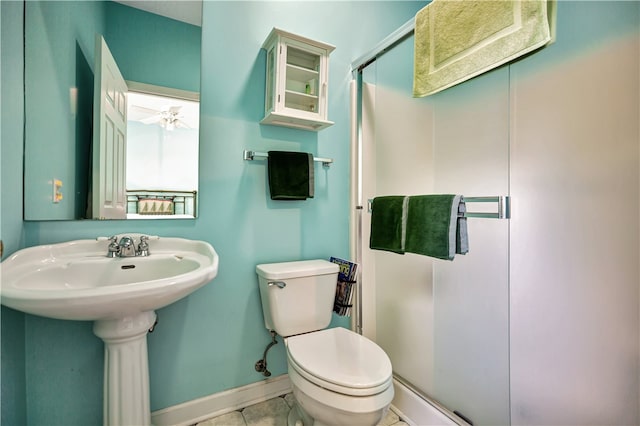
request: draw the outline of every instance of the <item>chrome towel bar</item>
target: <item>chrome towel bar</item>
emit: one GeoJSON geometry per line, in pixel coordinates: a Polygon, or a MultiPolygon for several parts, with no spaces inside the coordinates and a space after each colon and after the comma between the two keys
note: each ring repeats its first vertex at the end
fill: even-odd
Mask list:
{"type": "Polygon", "coordinates": [[[487,196],[485,197],[463,197],[463,201],[466,203],[497,203],[497,212],[467,212],[462,216],[469,218],[485,218],[510,219],[510,196],[487,196]]]}
{"type": "MultiPolygon", "coordinates": [[[[268,152],[261,152],[249,150],[243,150],[243,159],[247,161],[251,161],[258,158],[262,158],[264,159],[268,158],[268,152]]],[[[333,163],[333,159],[329,158],[314,157],[314,162],[321,162],[325,166],[330,166],[331,163],[333,163]]]]}
{"type": "MultiPolygon", "coordinates": [[[[463,201],[466,203],[497,203],[497,212],[466,212],[462,214],[463,217],[470,218],[485,218],[510,219],[510,196],[485,196],[483,197],[463,197],[463,201]]],[[[371,213],[372,209],[372,199],[368,199],[368,212],[371,213]]]]}

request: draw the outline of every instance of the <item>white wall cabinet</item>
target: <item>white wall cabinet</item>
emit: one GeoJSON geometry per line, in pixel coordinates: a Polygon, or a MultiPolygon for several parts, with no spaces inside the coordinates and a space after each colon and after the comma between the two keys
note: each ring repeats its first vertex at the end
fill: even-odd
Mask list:
{"type": "Polygon", "coordinates": [[[262,46],[267,52],[266,69],[265,117],[260,123],[265,124],[283,126],[314,131],[318,131],[335,123],[327,120],[329,54],[335,47],[331,45],[316,41],[275,28],[271,32],[262,46]]]}

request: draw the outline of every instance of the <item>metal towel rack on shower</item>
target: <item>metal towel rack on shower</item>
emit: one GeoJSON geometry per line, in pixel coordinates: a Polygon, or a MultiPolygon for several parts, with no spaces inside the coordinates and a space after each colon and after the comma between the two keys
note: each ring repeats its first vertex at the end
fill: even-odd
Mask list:
{"type": "Polygon", "coordinates": [[[510,219],[510,196],[487,196],[485,197],[463,197],[464,203],[497,203],[497,212],[467,212],[463,214],[464,217],[473,218],[485,218],[510,219]]]}
{"type": "MultiPolygon", "coordinates": [[[[510,196],[485,196],[483,197],[462,197],[465,203],[497,203],[497,211],[493,212],[465,212],[462,216],[469,218],[485,218],[508,219],[510,218],[510,196]]],[[[368,212],[372,212],[372,199],[368,199],[368,212]]]]}

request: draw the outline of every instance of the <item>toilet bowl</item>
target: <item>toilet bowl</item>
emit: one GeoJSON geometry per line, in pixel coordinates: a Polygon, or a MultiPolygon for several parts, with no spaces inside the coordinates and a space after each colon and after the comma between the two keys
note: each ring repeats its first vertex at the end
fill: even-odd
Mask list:
{"type": "MultiPolygon", "coordinates": [[[[376,425],[384,416],[394,396],[392,377],[391,364],[386,354],[374,343],[362,336],[346,329],[338,327],[287,338],[285,344],[287,348],[288,372],[296,400],[300,407],[296,413],[304,426],[345,425],[376,425]]],[[[291,426],[295,425],[296,418],[290,417],[291,426]]]]}
{"type": "Polygon", "coordinates": [[[287,356],[288,372],[296,402],[288,420],[289,426],[326,426],[351,425],[374,426],[383,418],[394,396],[391,362],[385,352],[372,341],[356,333],[341,327],[327,329],[331,319],[339,265],[323,260],[310,260],[257,265],[259,284],[265,327],[284,337],[287,356]]]}

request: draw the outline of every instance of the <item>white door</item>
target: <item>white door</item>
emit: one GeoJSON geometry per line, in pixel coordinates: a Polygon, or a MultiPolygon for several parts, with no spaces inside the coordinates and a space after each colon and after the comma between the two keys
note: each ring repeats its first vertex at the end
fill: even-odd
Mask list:
{"type": "Polygon", "coordinates": [[[94,122],[92,178],[92,219],[126,219],[126,187],[125,172],[126,160],[127,86],[107,45],[102,36],[97,33],[96,38],[96,46],[94,96],[94,122]]]}

